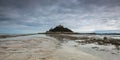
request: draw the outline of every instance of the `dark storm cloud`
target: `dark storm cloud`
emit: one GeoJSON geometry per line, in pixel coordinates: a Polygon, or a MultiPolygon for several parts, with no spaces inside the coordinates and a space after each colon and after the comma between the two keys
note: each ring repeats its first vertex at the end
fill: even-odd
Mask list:
{"type": "Polygon", "coordinates": [[[27,28],[32,30],[33,28],[33,32],[36,29],[40,30],[42,28],[46,30],[47,29],[56,25],[61,24],[66,25],[66,26],[71,28],[76,31],[82,30],[83,28],[83,31],[87,30],[91,31],[103,29],[111,29],[118,30],[120,25],[120,13],[119,15],[120,7],[120,0],[0,0],[0,28],[12,28],[21,29],[27,28]],[[76,27],[79,26],[81,27],[76,27]]]}

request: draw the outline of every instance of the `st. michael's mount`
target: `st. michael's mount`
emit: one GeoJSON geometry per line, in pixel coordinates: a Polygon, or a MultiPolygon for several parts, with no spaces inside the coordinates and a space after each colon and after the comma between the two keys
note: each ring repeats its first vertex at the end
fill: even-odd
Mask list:
{"type": "Polygon", "coordinates": [[[61,25],[59,25],[54,28],[52,28],[45,33],[73,33],[73,31],[61,25]]]}

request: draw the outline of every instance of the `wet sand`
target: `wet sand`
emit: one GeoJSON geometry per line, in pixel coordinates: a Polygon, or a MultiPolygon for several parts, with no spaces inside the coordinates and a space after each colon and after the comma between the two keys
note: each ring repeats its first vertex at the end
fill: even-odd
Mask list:
{"type": "Polygon", "coordinates": [[[100,60],[100,58],[87,53],[81,51],[76,49],[77,48],[71,47],[69,46],[63,43],[62,43],[59,41],[57,39],[46,36],[36,37],[33,36],[31,39],[30,37],[28,38],[27,36],[23,38],[22,37],[18,37],[17,39],[17,37],[13,38],[0,39],[0,60],[100,60]]]}
{"type": "Polygon", "coordinates": [[[69,47],[71,46],[62,45],[64,46],[60,49],[58,49],[49,57],[45,59],[48,60],[103,60],[99,58],[90,54],[86,53],[76,49],[77,48],[69,47]]]}

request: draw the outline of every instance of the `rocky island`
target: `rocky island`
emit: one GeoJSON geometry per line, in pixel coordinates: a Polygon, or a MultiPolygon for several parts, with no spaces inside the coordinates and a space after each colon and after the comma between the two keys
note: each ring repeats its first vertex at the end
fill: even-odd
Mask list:
{"type": "Polygon", "coordinates": [[[49,29],[46,33],[75,33],[73,31],[61,25],[59,25],[54,28],[49,29]]]}

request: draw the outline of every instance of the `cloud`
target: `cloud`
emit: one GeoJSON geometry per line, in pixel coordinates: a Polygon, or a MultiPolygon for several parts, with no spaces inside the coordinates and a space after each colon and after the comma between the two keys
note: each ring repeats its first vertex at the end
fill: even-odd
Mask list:
{"type": "Polygon", "coordinates": [[[99,30],[120,30],[119,25],[120,27],[120,1],[118,0],[98,0],[100,1],[94,0],[33,0],[0,0],[0,28],[4,30],[6,28],[13,29],[13,31],[18,30],[27,31],[28,29],[28,32],[34,31],[37,32],[42,32],[47,30],[50,28],[60,24],[64,25],[69,28],[70,28],[76,32],[93,32],[99,30]],[[32,31],[29,31],[30,30],[32,31]]]}

